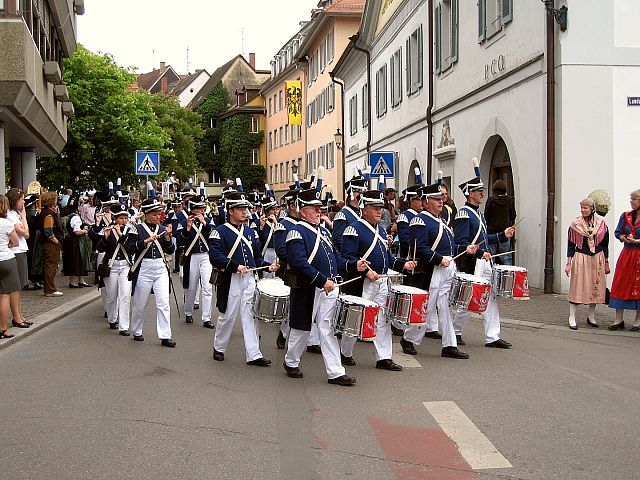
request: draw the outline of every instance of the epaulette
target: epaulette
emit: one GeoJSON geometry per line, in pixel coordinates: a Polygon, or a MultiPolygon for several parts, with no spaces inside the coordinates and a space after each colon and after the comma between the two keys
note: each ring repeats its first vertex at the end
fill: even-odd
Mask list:
{"type": "Polygon", "coordinates": [[[286,231],[286,227],[280,223],[276,224],[276,225],[274,229],[274,232],[279,231],[286,231]]]}
{"type": "Polygon", "coordinates": [[[216,229],[212,229],[212,230],[209,236],[209,239],[219,239],[221,238],[219,233],[216,229]]]}
{"type": "Polygon", "coordinates": [[[343,234],[343,235],[354,236],[358,236],[358,234],[356,230],[353,226],[348,226],[345,230],[343,234]]]}
{"type": "Polygon", "coordinates": [[[334,222],[339,220],[343,220],[345,221],[347,220],[345,214],[341,211],[337,213],[336,214],[334,218],[334,222]]]}
{"type": "Polygon", "coordinates": [[[408,221],[407,217],[403,214],[402,214],[398,217],[397,222],[398,223],[408,223],[408,221]]]}
{"type": "Polygon", "coordinates": [[[291,240],[302,239],[302,235],[296,230],[290,230],[286,238],[286,242],[288,242],[291,240]]]}
{"type": "Polygon", "coordinates": [[[469,217],[468,213],[463,209],[460,209],[457,213],[455,219],[468,219],[469,217]]]}
{"type": "Polygon", "coordinates": [[[425,224],[423,220],[418,216],[415,216],[410,223],[410,226],[418,225],[421,226],[425,226],[425,224]]]}

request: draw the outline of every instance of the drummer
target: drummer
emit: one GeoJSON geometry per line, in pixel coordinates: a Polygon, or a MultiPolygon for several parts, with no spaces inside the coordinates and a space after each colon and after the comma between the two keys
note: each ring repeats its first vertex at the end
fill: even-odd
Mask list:
{"type": "MultiPolygon", "coordinates": [[[[469,355],[458,350],[448,298],[449,292],[454,275],[456,266],[453,260],[455,246],[454,233],[440,215],[443,208],[444,196],[441,191],[439,184],[433,184],[421,188],[420,192],[424,208],[422,212],[412,220],[410,227],[411,242],[416,244],[417,254],[423,273],[421,277],[423,283],[412,286],[428,290],[430,295],[427,307],[427,319],[438,317],[442,328],[442,347],[441,356],[458,359],[468,359],[469,355]]],[[[421,344],[426,326],[411,326],[406,329],[400,343],[404,353],[411,355],[417,355],[415,346],[421,344]]],[[[470,245],[466,248],[469,254],[474,254],[479,247],[470,245]]]]}
{"type": "MultiPolygon", "coordinates": [[[[458,266],[460,271],[470,274],[474,274],[491,281],[493,263],[491,254],[488,250],[488,245],[505,242],[514,235],[515,229],[510,227],[501,232],[493,234],[488,233],[484,215],[480,212],[479,207],[484,198],[484,185],[479,175],[479,170],[476,163],[476,172],[477,176],[459,186],[466,198],[466,204],[459,209],[455,218],[455,241],[458,253],[462,253],[471,245],[478,245],[479,247],[474,255],[467,254],[462,256],[458,266]]],[[[511,348],[512,344],[500,338],[500,319],[498,306],[493,293],[489,298],[488,304],[483,316],[485,336],[485,347],[507,349],[511,348]]],[[[469,317],[470,311],[458,309],[454,318],[454,326],[458,344],[463,346],[462,333],[466,322],[469,317]]]]}
{"type": "Polygon", "coordinates": [[[336,214],[333,220],[332,237],[334,246],[338,252],[341,250],[344,232],[347,227],[358,221],[361,215],[359,197],[361,193],[367,190],[367,181],[360,175],[354,177],[350,180],[345,182],[344,186],[347,204],[336,214]]]}
{"type": "MultiPolygon", "coordinates": [[[[344,266],[344,262],[335,252],[329,231],[320,226],[321,201],[320,193],[313,189],[300,191],[297,197],[297,205],[300,211],[301,219],[289,232],[286,239],[287,263],[291,272],[299,278],[291,283],[290,312],[290,333],[288,341],[288,348],[283,365],[287,375],[293,378],[302,378],[303,374],[299,368],[300,360],[306,346],[312,323],[317,323],[320,336],[321,348],[329,383],[344,386],[350,386],[356,384],[356,379],[347,375],[340,359],[340,348],[337,340],[333,333],[330,321],[333,316],[338,294],[335,283],[339,283],[338,270],[344,266]]],[[[362,271],[367,269],[366,262],[361,260],[357,264],[357,270],[362,271]]]]}
{"type": "MultiPolygon", "coordinates": [[[[377,321],[376,337],[373,342],[376,350],[376,368],[392,371],[401,371],[403,367],[392,361],[392,338],[389,320],[386,315],[385,307],[389,291],[387,279],[379,276],[387,275],[389,268],[399,272],[403,269],[414,270],[416,262],[397,259],[389,252],[385,231],[379,224],[382,217],[382,209],[385,203],[383,190],[372,190],[360,194],[360,201],[362,216],[358,221],[347,227],[344,233],[341,255],[346,262],[346,269],[358,275],[362,278],[341,288],[342,293],[353,295],[377,303],[381,308],[377,321]],[[370,267],[359,275],[357,265],[362,261],[367,261],[370,267]]],[[[343,335],[341,342],[341,359],[343,365],[352,366],[357,365],[352,355],[357,338],[343,335]]]]}
{"type": "MultiPolygon", "coordinates": [[[[266,194],[261,200],[263,214],[259,220],[259,228],[258,233],[261,245],[261,249],[264,260],[270,263],[275,263],[277,260],[274,235],[278,225],[278,205],[270,190],[266,194]]],[[[264,274],[264,278],[274,278],[274,273],[264,274]]]]}

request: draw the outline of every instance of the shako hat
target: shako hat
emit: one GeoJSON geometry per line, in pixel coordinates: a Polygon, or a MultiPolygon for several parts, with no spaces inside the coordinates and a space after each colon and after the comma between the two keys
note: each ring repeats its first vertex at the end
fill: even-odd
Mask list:
{"type": "Polygon", "coordinates": [[[145,214],[157,211],[160,211],[164,209],[164,204],[160,202],[154,198],[150,198],[143,201],[140,206],[140,210],[145,214]]]}
{"type": "Polygon", "coordinates": [[[265,211],[274,207],[277,206],[277,202],[273,196],[266,196],[262,198],[261,203],[262,206],[265,211]]]}
{"type": "Polygon", "coordinates": [[[321,195],[315,188],[300,191],[297,195],[297,201],[300,208],[308,206],[322,206],[321,195]]]}
{"type": "Polygon", "coordinates": [[[190,198],[188,202],[188,207],[189,211],[191,211],[195,208],[206,208],[206,197],[204,196],[197,196],[190,198]]]}
{"type": "Polygon", "coordinates": [[[362,207],[369,206],[384,206],[385,202],[384,197],[384,192],[379,190],[370,190],[362,193],[359,198],[360,203],[362,207]]]}
{"type": "Polygon", "coordinates": [[[423,200],[430,198],[436,198],[441,199],[444,195],[440,188],[440,184],[436,183],[435,184],[427,185],[420,188],[420,195],[423,200]]]}
{"type": "Polygon", "coordinates": [[[401,192],[402,198],[403,196],[404,201],[408,201],[416,197],[420,197],[420,189],[424,186],[421,184],[417,184],[408,187],[401,192]]]}
{"type": "Polygon", "coordinates": [[[111,208],[111,212],[112,216],[117,217],[123,215],[129,215],[129,212],[126,205],[124,204],[117,204],[111,208]]]}
{"type": "Polygon", "coordinates": [[[247,198],[246,194],[243,192],[232,192],[230,193],[226,193],[224,197],[226,209],[239,207],[242,208],[252,208],[252,205],[247,198]]]}
{"type": "Polygon", "coordinates": [[[484,188],[484,185],[481,178],[477,176],[459,185],[460,190],[461,189],[464,196],[468,196],[471,192],[481,190],[484,188]]]}
{"type": "Polygon", "coordinates": [[[29,194],[24,197],[24,203],[25,207],[31,206],[31,205],[35,204],[38,200],[38,195],[34,194],[29,194]]]}

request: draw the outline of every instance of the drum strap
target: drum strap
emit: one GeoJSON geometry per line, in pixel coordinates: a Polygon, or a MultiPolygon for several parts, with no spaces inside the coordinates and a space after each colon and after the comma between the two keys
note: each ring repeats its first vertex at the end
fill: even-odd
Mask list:
{"type": "Polygon", "coordinates": [[[463,206],[460,210],[464,209],[465,211],[473,213],[473,215],[477,218],[479,222],[479,226],[477,231],[471,243],[473,245],[474,243],[475,245],[478,240],[484,228],[484,223],[482,220],[481,216],[474,209],[463,206]]]}
{"type": "MultiPolygon", "coordinates": [[[[314,246],[310,255],[307,260],[310,265],[314,260],[319,248],[322,237],[321,227],[314,228],[306,222],[300,222],[297,224],[301,225],[316,234],[316,238],[314,246]]],[[[325,242],[328,243],[331,248],[331,245],[329,242],[325,242]]]]}
{"type": "Polygon", "coordinates": [[[430,217],[434,220],[438,222],[439,226],[439,228],[437,236],[431,247],[431,250],[435,252],[442,238],[444,231],[444,223],[441,218],[436,218],[435,216],[430,213],[425,211],[424,213],[430,217]]]}
{"type": "Polygon", "coordinates": [[[275,226],[273,226],[269,225],[270,230],[266,241],[264,246],[262,250],[262,254],[264,258],[264,256],[268,247],[269,243],[271,240],[273,233],[275,229],[275,226]]]}
{"type": "Polygon", "coordinates": [[[193,226],[194,229],[196,233],[195,237],[189,246],[185,253],[185,256],[189,256],[189,255],[191,251],[197,243],[199,239],[201,239],[205,245],[205,247],[208,252],[208,247],[207,242],[201,232],[204,227],[204,225],[201,225],[197,226],[193,226]]]}

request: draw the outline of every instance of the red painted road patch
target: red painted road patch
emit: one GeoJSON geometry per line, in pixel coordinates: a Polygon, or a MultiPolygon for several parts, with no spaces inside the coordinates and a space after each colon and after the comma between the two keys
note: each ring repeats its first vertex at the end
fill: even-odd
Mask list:
{"type": "Polygon", "coordinates": [[[479,478],[462,456],[454,444],[443,431],[437,428],[414,427],[391,424],[383,419],[372,417],[367,417],[367,421],[373,431],[376,438],[394,476],[398,480],[473,480],[479,478]]]}

